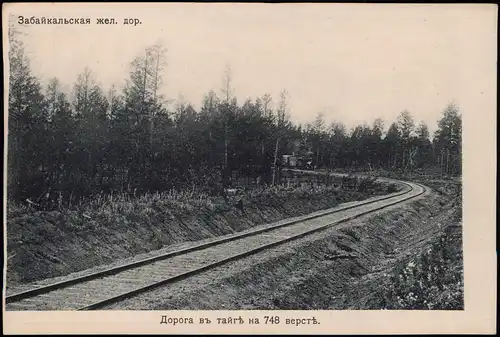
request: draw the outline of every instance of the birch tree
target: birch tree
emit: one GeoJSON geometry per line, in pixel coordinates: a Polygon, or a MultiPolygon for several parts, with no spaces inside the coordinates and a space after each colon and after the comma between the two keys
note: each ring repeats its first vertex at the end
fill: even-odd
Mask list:
{"type": "Polygon", "coordinates": [[[412,149],[412,138],[414,134],[415,127],[414,120],[411,114],[408,110],[403,110],[400,114],[397,119],[398,127],[401,139],[402,153],[402,159],[401,163],[403,168],[407,169],[406,168],[409,162],[410,154],[413,153],[414,149],[412,149]]]}
{"type": "Polygon", "coordinates": [[[283,89],[280,95],[280,99],[277,111],[276,112],[276,141],[275,146],[273,166],[272,185],[275,186],[277,179],[277,170],[278,160],[280,141],[283,137],[285,133],[285,129],[287,120],[288,108],[288,103],[289,95],[286,89],[283,89]]]}
{"type": "Polygon", "coordinates": [[[164,96],[159,93],[160,89],[163,84],[163,78],[162,74],[165,69],[167,63],[166,56],[167,49],[160,44],[156,44],[148,48],[146,52],[147,56],[149,59],[150,68],[148,74],[151,78],[147,82],[147,88],[151,91],[153,107],[149,110],[149,119],[150,123],[149,134],[149,139],[150,147],[153,147],[154,127],[154,123],[156,116],[164,110],[161,107],[164,96]]]}
{"type": "Polygon", "coordinates": [[[442,175],[458,174],[461,173],[462,129],[462,121],[458,106],[452,102],[443,110],[442,117],[438,122],[438,128],[435,133],[434,140],[434,144],[435,150],[438,156],[442,175]]]}
{"type": "Polygon", "coordinates": [[[220,110],[223,123],[224,145],[224,161],[222,173],[223,179],[223,183],[224,187],[228,186],[230,178],[229,157],[229,123],[234,94],[232,69],[229,64],[227,64],[225,70],[222,82],[222,86],[221,91],[224,96],[224,99],[220,107],[220,110]]]}

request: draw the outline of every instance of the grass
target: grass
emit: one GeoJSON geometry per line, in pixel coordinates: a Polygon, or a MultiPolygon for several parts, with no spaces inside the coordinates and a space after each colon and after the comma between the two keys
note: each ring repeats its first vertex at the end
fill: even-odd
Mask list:
{"type": "Polygon", "coordinates": [[[422,254],[397,268],[391,274],[387,275],[389,282],[385,289],[384,297],[386,301],[385,309],[438,309],[442,310],[457,309],[463,309],[463,292],[464,288],[463,277],[463,272],[460,266],[462,260],[461,251],[456,245],[450,243],[446,236],[445,234],[439,238],[438,243],[434,245],[422,254]]]}
{"type": "Polygon", "coordinates": [[[286,184],[243,189],[236,195],[221,196],[209,194],[195,187],[181,191],[173,190],[137,195],[125,193],[100,194],[72,203],[60,203],[44,209],[41,205],[8,203],[7,228],[7,243],[9,251],[9,279],[25,282],[46,277],[57,276],[68,271],[77,271],[99,263],[107,263],[116,258],[123,258],[173,244],[190,240],[198,240],[213,236],[226,234],[268,222],[279,221],[286,217],[299,216],[347,202],[385,193],[386,186],[373,180],[364,181],[352,177],[333,183],[324,183],[315,179],[294,184],[286,184]],[[64,263],[52,263],[46,257],[56,255],[64,263]],[[244,210],[237,207],[241,199],[244,210]],[[34,268],[27,269],[28,264],[34,268]]]}
{"type": "Polygon", "coordinates": [[[106,194],[101,192],[90,197],[84,198],[75,203],[70,201],[63,202],[60,200],[45,207],[28,203],[8,203],[8,219],[35,211],[46,211],[75,212],[84,217],[91,217],[94,213],[115,214],[146,213],[152,209],[171,209],[181,212],[191,213],[198,209],[203,208],[215,211],[227,210],[227,206],[237,200],[241,199],[248,202],[270,198],[286,198],[296,196],[308,198],[314,195],[335,192],[342,193],[342,191],[357,192],[364,194],[374,194],[389,193],[398,191],[399,187],[393,184],[385,185],[376,181],[376,177],[370,178],[350,177],[335,178],[328,181],[310,177],[292,182],[288,181],[282,184],[274,186],[258,186],[240,189],[237,194],[224,197],[211,195],[195,187],[183,191],[173,190],[162,192],[148,192],[138,195],[123,192],[106,194]]]}
{"type": "Polygon", "coordinates": [[[446,228],[435,238],[430,246],[413,258],[395,267],[390,273],[385,275],[386,279],[383,286],[384,309],[420,309],[459,310],[464,308],[463,252],[462,247],[462,216],[461,189],[454,184],[441,186],[441,194],[454,196],[451,202],[454,211],[449,218],[447,224],[435,224],[446,228]]]}

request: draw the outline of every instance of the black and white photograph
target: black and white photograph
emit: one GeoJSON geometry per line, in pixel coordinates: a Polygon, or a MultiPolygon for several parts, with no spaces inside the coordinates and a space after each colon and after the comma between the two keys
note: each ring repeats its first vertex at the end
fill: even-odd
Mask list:
{"type": "MultiPolygon", "coordinates": [[[[210,326],[275,328],[328,329],[328,311],[467,312],[467,288],[477,285],[484,268],[484,298],[494,296],[494,194],[484,190],[483,213],[493,212],[476,226],[467,219],[465,198],[469,176],[472,196],[482,186],[494,185],[494,165],[490,150],[496,129],[496,5],[329,4],[73,3],[44,3],[31,7],[27,3],[4,6],[4,267],[4,306],[6,312],[148,311],[157,328],[203,329],[210,326]],[[475,258],[493,248],[489,256],[466,266],[481,271],[470,278],[464,275],[464,261],[470,253],[475,258]],[[188,313],[230,311],[213,318],[191,318],[188,313]],[[466,147],[463,132],[477,144],[483,136],[488,146],[466,147]],[[477,119],[490,129],[463,131],[477,119]],[[479,247],[465,248],[468,234],[479,247]],[[477,237],[489,236],[482,250],[477,237]],[[491,233],[473,234],[481,228],[491,233]]],[[[494,329],[494,318],[481,317],[482,330],[494,329]]]]}

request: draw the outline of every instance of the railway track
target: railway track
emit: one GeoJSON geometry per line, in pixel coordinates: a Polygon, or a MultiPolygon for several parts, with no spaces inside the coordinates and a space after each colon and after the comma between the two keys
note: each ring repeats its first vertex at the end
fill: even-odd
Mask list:
{"type": "Polygon", "coordinates": [[[401,182],[405,186],[402,191],[384,196],[376,197],[347,206],[342,206],[289,220],[280,222],[272,226],[248,231],[203,244],[171,252],[165,254],[64,281],[35,288],[6,296],[6,310],[91,310],[98,309],[160,286],[179,281],[193,275],[276,246],[325,229],[375,211],[418,197],[427,191],[424,186],[414,183],[401,182]]]}

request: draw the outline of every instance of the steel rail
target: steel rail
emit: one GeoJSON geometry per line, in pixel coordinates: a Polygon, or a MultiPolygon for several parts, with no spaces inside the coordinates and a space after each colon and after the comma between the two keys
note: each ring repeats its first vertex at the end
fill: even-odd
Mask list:
{"type": "MultiPolygon", "coordinates": [[[[384,200],[397,197],[411,192],[414,188],[407,182],[397,181],[409,187],[408,190],[391,194],[386,196],[372,198],[371,200],[358,203],[353,205],[337,208],[316,214],[301,217],[272,226],[235,235],[218,240],[170,252],[157,256],[100,271],[86,275],[55,283],[43,286],[33,289],[6,296],[6,303],[11,303],[43,294],[73,285],[115,274],[166,259],[211,247],[228,242],[270,231],[295,224],[312,219],[370,204],[384,200]]],[[[220,264],[228,262],[231,260],[243,257],[242,254],[200,268],[197,272],[212,268],[220,264]]],[[[278,242],[252,250],[251,252],[256,252],[273,246],[281,242],[278,242]]],[[[190,276],[194,272],[191,272],[176,276],[172,279],[181,279],[190,276]]],[[[286,239],[282,242],[286,242],[292,239],[286,239]]],[[[406,200],[406,199],[395,202],[398,203],[406,200]]],[[[317,231],[315,228],[311,233],[317,231]]],[[[171,277],[169,282],[173,282],[171,277]]],[[[310,234],[307,231],[305,235],[310,234]]],[[[251,254],[247,252],[243,254],[251,254]]]]}
{"type": "MultiPolygon", "coordinates": [[[[155,288],[176,282],[205,271],[233,261],[238,260],[284,243],[295,240],[326,229],[338,224],[350,221],[357,218],[403,202],[418,197],[426,192],[426,187],[415,183],[415,185],[419,185],[423,190],[419,194],[410,196],[382,206],[375,209],[362,212],[344,219],[338,220],[316,228],[272,243],[266,244],[239,254],[208,264],[198,268],[160,281],[152,284],[129,291],[120,294],[78,309],[79,311],[88,310],[95,310],[120,301],[125,299],[151,290],[155,288]]],[[[405,193],[413,192],[413,187],[409,185],[411,189],[405,193]]]]}

